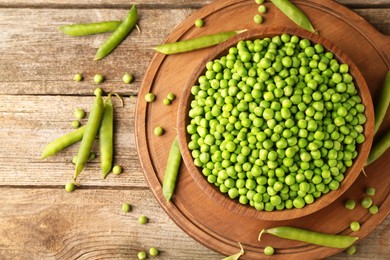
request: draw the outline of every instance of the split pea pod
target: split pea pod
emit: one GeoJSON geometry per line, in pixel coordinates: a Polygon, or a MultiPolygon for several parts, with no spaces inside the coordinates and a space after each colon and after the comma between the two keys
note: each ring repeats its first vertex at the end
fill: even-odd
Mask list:
{"type": "MultiPolygon", "coordinates": [[[[101,167],[103,176],[104,179],[110,171],[112,167],[113,153],[113,141],[114,113],[114,109],[111,97],[113,93],[110,93],[104,103],[104,110],[100,128],[99,133],[100,158],[101,167]]],[[[123,102],[121,98],[117,95],[118,98],[123,102]]]]}
{"type": "Polygon", "coordinates": [[[42,153],[41,159],[44,159],[57,153],[69,146],[81,140],[82,140],[86,126],[83,126],[73,131],[58,138],[47,145],[44,149],[42,153]]]}
{"type": "Polygon", "coordinates": [[[98,60],[103,58],[113,51],[127,36],[133,28],[135,25],[138,19],[138,13],[137,9],[135,5],[134,4],[128,14],[124,20],[118,27],[107,39],[99,48],[95,56],[95,60],[98,60]]]}
{"type": "Polygon", "coordinates": [[[79,149],[77,156],[77,159],[75,167],[75,173],[73,179],[76,180],[79,174],[80,174],[88,160],[95,138],[99,130],[103,114],[104,108],[104,103],[102,97],[102,91],[99,87],[93,92],[96,96],[92,106],[86,127],[79,149]]]}
{"type": "Polygon", "coordinates": [[[290,1],[288,0],[271,0],[272,3],[292,21],[302,28],[311,32],[315,33],[317,32],[314,28],[307,16],[295,5],[290,1]]]}
{"type": "Polygon", "coordinates": [[[347,248],[351,246],[359,238],[351,236],[343,235],[337,235],[321,233],[292,227],[287,227],[283,226],[281,227],[277,227],[269,229],[264,229],[260,232],[258,240],[260,241],[262,234],[266,233],[271,234],[278,237],[292,240],[304,242],[321,246],[336,248],[347,248]]]}
{"type": "Polygon", "coordinates": [[[59,30],[70,36],[83,36],[97,34],[101,33],[112,32],[116,30],[122,22],[123,21],[103,21],[105,22],[88,23],[76,24],[64,25],[59,27],[59,30]]]}
{"type": "Polygon", "coordinates": [[[168,202],[170,201],[174,192],[177,180],[177,178],[179,171],[181,160],[181,154],[178,142],[177,136],[176,136],[171,146],[167,162],[167,164],[164,176],[162,188],[163,190],[163,194],[165,198],[168,202]]]}
{"type": "Polygon", "coordinates": [[[236,35],[247,30],[242,30],[240,31],[230,31],[213,34],[203,36],[191,39],[170,43],[159,45],[153,48],[154,50],[159,52],[163,54],[173,54],[186,52],[200,49],[208,47],[219,44],[236,35]]]}
{"type": "Polygon", "coordinates": [[[376,135],[376,133],[381,125],[386,114],[390,103],[390,71],[388,71],[381,91],[378,102],[377,102],[374,110],[375,112],[375,121],[374,132],[376,135]]]}

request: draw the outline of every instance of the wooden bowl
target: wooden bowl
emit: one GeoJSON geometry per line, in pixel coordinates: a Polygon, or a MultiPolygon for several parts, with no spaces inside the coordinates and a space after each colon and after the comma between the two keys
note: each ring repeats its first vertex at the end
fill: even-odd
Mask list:
{"type": "Polygon", "coordinates": [[[212,49],[193,73],[185,85],[180,100],[178,115],[177,119],[178,137],[180,147],[183,159],[188,170],[194,180],[208,196],[230,210],[242,215],[264,220],[276,221],[289,220],[305,216],[318,211],[326,207],[342,195],[353,183],[360,173],[368,157],[370,149],[372,144],[374,128],[374,111],[370,93],[367,85],[360,71],[348,56],[334,44],[328,40],[320,36],[298,28],[278,27],[265,27],[261,29],[251,30],[237,35],[212,49]],[[215,185],[208,182],[200,169],[194,165],[192,156],[188,146],[191,137],[187,134],[186,127],[190,121],[188,115],[190,104],[193,99],[191,92],[191,87],[196,84],[198,77],[206,72],[206,63],[227,54],[230,47],[234,46],[241,40],[254,40],[283,34],[285,33],[308,39],[313,43],[319,43],[323,45],[325,49],[332,52],[336,57],[338,61],[349,65],[349,73],[354,77],[354,82],[362,101],[366,108],[365,113],[367,120],[364,126],[364,134],[366,138],[365,142],[358,146],[358,155],[353,164],[344,174],[345,178],[341,183],[339,189],[323,195],[312,203],[300,209],[295,208],[291,209],[277,210],[270,212],[257,210],[253,207],[241,204],[236,200],[231,199],[225,194],[221,193],[215,185]]]}

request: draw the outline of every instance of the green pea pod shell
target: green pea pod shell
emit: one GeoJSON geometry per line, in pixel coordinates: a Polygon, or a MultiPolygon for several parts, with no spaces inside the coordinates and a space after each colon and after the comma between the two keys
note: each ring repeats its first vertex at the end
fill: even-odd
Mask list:
{"type": "Polygon", "coordinates": [[[314,244],[327,247],[338,248],[347,248],[351,246],[359,238],[351,236],[343,235],[337,235],[321,233],[307,230],[298,228],[282,226],[283,227],[277,227],[269,229],[264,229],[260,232],[259,237],[259,242],[263,233],[267,233],[282,238],[314,244]]]}
{"type": "Polygon", "coordinates": [[[176,136],[171,146],[168,158],[162,187],[164,196],[168,202],[170,201],[173,195],[175,188],[179,171],[181,160],[181,154],[178,142],[177,136],[176,136]]]}
{"type": "Polygon", "coordinates": [[[105,101],[104,105],[104,109],[102,121],[99,132],[100,159],[101,166],[103,177],[104,179],[110,171],[112,167],[113,151],[113,124],[114,110],[110,94],[105,101]]]}
{"type": "Polygon", "coordinates": [[[96,97],[92,106],[86,127],[79,149],[77,156],[77,159],[75,167],[75,173],[73,179],[76,180],[79,174],[80,174],[88,160],[95,138],[99,130],[103,114],[104,108],[104,103],[102,97],[102,92],[99,88],[95,90],[96,97]]]}
{"type": "Polygon", "coordinates": [[[292,21],[302,28],[311,32],[316,33],[318,32],[315,30],[307,16],[295,5],[290,1],[288,0],[271,0],[272,3],[282,12],[292,21]]]}
{"type": "Polygon", "coordinates": [[[376,134],[380,126],[381,125],[386,114],[390,103],[390,71],[388,71],[380,93],[378,102],[377,102],[374,110],[375,112],[375,120],[374,133],[376,134]]]}
{"type": "Polygon", "coordinates": [[[238,241],[238,243],[240,247],[240,251],[237,253],[233,255],[229,256],[226,257],[221,260],[237,260],[244,254],[244,250],[241,244],[238,241]]]}
{"type": "Polygon", "coordinates": [[[81,140],[82,140],[86,126],[83,126],[73,131],[58,138],[47,145],[44,149],[42,153],[41,159],[44,159],[57,153],[61,151],[67,147],[81,140]]]}
{"type": "Polygon", "coordinates": [[[389,149],[390,145],[390,131],[387,132],[387,133],[376,142],[375,143],[371,149],[369,156],[367,160],[366,165],[367,166],[375,161],[379,158],[389,149]]]}
{"type": "Polygon", "coordinates": [[[127,36],[136,24],[138,20],[138,13],[137,9],[135,5],[134,4],[128,14],[124,20],[119,26],[108,38],[99,48],[95,56],[95,60],[98,60],[103,58],[113,51],[127,36]]]}
{"type": "Polygon", "coordinates": [[[223,42],[236,35],[247,30],[242,30],[240,31],[230,31],[213,34],[203,36],[191,39],[170,43],[159,45],[153,48],[156,51],[166,55],[186,52],[200,49],[216,45],[223,42]]]}
{"type": "Polygon", "coordinates": [[[70,36],[83,36],[97,34],[109,32],[112,32],[116,30],[122,22],[123,21],[106,21],[104,22],[91,23],[77,24],[73,24],[61,26],[59,28],[61,31],[70,36]]]}

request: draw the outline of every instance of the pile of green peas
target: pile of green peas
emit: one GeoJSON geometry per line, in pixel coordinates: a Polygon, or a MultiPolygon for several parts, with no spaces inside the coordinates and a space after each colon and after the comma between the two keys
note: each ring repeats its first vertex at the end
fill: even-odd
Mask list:
{"type": "Polygon", "coordinates": [[[190,121],[186,129],[191,138],[188,144],[195,165],[200,168],[207,181],[218,187],[220,191],[243,204],[248,204],[259,210],[270,211],[304,207],[330,191],[338,189],[346,171],[358,154],[357,146],[365,141],[363,133],[366,118],[364,114],[365,108],[355,86],[347,64],[342,64],[320,44],[316,44],[293,35],[283,34],[269,38],[241,41],[236,46],[229,48],[228,54],[207,63],[205,73],[198,78],[198,82],[192,87],[191,92],[194,98],[191,102],[189,113],[190,121]]]}

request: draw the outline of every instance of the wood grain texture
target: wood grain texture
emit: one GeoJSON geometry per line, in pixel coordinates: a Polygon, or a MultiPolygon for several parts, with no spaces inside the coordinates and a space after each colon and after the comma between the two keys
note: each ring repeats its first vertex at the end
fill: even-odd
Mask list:
{"type": "MultiPolygon", "coordinates": [[[[156,245],[163,251],[158,259],[221,259],[222,255],[214,252],[195,241],[180,229],[163,211],[154,198],[143,175],[136,148],[134,134],[135,100],[130,100],[128,95],[138,95],[141,82],[147,68],[154,55],[150,48],[164,41],[175,27],[197,10],[214,1],[210,0],[135,0],[130,2],[126,0],[0,0],[0,121],[0,259],[136,259],[137,252],[156,245]],[[59,154],[42,162],[38,158],[45,144],[57,137],[71,130],[72,112],[77,106],[89,110],[93,89],[92,78],[97,72],[105,75],[107,79],[101,86],[106,91],[114,91],[126,96],[124,108],[118,108],[116,115],[116,159],[124,167],[124,173],[119,176],[109,175],[106,180],[101,180],[98,160],[91,162],[80,176],[81,188],[71,195],[63,191],[63,186],[73,175],[72,157],[77,151],[77,146],[70,147],[59,154]],[[141,35],[135,31],[107,58],[98,62],[92,61],[95,51],[108,35],[103,35],[75,38],[66,36],[57,30],[58,26],[70,23],[120,19],[125,15],[132,2],[137,4],[141,14],[140,21],[141,35]],[[135,73],[136,82],[127,86],[121,82],[121,77],[126,72],[135,73]],[[140,214],[146,214],[152,220],[148,226],[138,226],[136,219],[140,214]],[[119,210],[123,201],[131,203],[135,210],[126,216],[119,210]],[[85,76],[85,81],[77,83],[72,80],[74,73],[82,72],[85,76]]],[[[383,34],[390,34],[390,0],[339,0],[338,2],[352,8],[366,19],[383,34]]],[[[352,259],[387,259],[390,254],[390,218],[388,218],[367,237],[358,243],[358,252],[352,259]]],[[[346,254],[341,253],[329,259],[347,259],[346,254]]],[[[386,162],[380,162],[374,167],[383,168],[388,167],[386,162]]],[[[168,85],[161,88],[165,95],[170,89],[168,85]]],[[[169,109],[174,109],[176,103],[169,109]]]]}

